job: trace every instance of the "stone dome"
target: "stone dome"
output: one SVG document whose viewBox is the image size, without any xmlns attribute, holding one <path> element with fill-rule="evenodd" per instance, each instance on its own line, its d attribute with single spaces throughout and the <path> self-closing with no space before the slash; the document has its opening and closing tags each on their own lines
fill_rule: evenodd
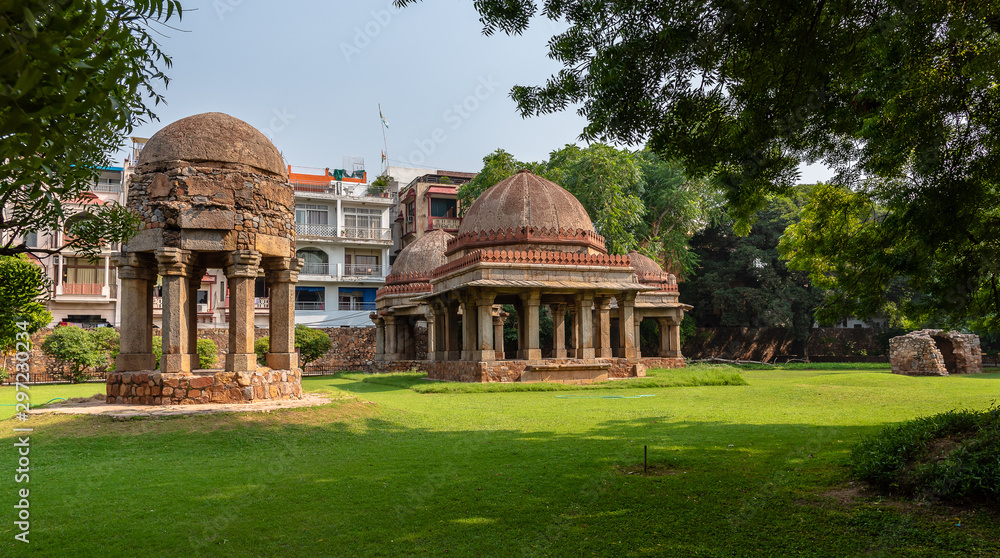
<svg viewBox="0 0 1000 558">
<path fill-rule="evenodd" d="M 463 248 L 496 247 L 521 245 L 512 249 L 536 249 L 531 245 L 542 245 L 541 249 L 560 250 L 559 245 L 584 246 L 605 254 L 604 238 L 597 234 L 588 214 L 580 202 L 569 192 L 557 184 L 529 172 L 523 170 L 488 189 L 469 207 L 464 216 L 456 238 L 449 246 L 449 255 Z"/>
<path fill-rule="evenodd" d="M 448 240 L 453 239 L 452 235 L 442 230 L 434 230 L 425 234 L 404 248 L 397 256 L 392 266 L 392 272 L 387 278 L 387 284 L 395 284 L 420 280 L 427 281 L 435 269 L 446 262 L 445 252 Z"/>
<path fill-rule="evenodd" d="M 268 138 L 248 123 L 223 113 L 210 112 L 183 118 L 166 126 L 151 137 L 141 151 L 137 163 L 141 170 L 154 170 L 207 162 L 242 165 L 287 179 L 287 168 L 278 150 Z"/>
<path fill-rule="evenodd" d="M 672 274 L 664 272 L 660 265 L 650 258 L 642 254 L 634 250 L 628 254 L 631 266 L 635 271 L 635 274 L 640 283 L 658 287 L 662 290 L 677 290 L 676 277 Z"/>
</svg>

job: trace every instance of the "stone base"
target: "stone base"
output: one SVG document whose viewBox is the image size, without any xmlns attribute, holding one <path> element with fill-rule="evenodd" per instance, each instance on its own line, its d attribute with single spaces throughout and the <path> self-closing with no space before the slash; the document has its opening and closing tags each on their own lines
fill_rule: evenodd
<svg viewBox="0 0 1000 558">
<path fill-rule="evenodd" d="M 483 383 L 490 382 L 518 382 L 551 381 L 562 383 L 588 383 L 610 379 L 645 377 L 647 368 L 679 368 L 685 366 L 684 358 L 645 357 L 633 359 L 618 358 L 606 359 L 568 359 L 508 360 L 481 362 L 459 361 L 376 361 L 372 367 L 371 372 L 399 372 L 411 370 L 427 371 L 429 379 L 451 381 Z"/>
<path fill-rule="evenodd" d="M 265 400 L 299 399 L 301 395 L 301 370 L 275 370 L 260 368 L 254 372 L 229 372 L 209 370 L 201 370 L 194 374 L 174 373 L 162 373 L 158 371 L 125 372 L 108 374 L 106 386 L 107 404 L 174 405 L 216 403 L 247 403 Z"/>
</svg>

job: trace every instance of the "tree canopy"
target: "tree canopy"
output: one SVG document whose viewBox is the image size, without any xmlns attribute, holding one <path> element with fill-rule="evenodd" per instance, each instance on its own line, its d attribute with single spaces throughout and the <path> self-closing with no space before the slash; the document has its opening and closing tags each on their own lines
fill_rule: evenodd
<svg viewBox="0 0 1000 558">
<path fill-rule="evenodd" d="M 0 233 L 5 233 L 0 255 L 46 251 L 15 244 L 15 236 L 38 230 L 59 228 L 67 216 L 66 203 L 75 200 L 93 184 L 101 167 L 111 166 L 110 156 L 137 125 L 156 118 L 153 108 L 163 99 L 156 86 L 169 80 L 162 70 L 170 67 L 170 59 L 158 46 L 154 35 L 174 17 L 181 18 L 181 6 L 177 0 L 26 0 L 0 4 L 0 162 L 0 206 L 6 209 L 0 217 Z M 88 228 L 75 232 L 74 248 L 93 254 L 102 242 L 122 241 L 135 223 L 122 223 L 122 210 L 109 207 L 93 212 L 98 219 Z"/>
<path fill-rule="evenodd" d="M 1000 298 L 992 292 L 997 276 L 989 264 L 1000 240 L 998 224 L 1000 155 L 1000 3 L 896 0 L 798 2 L 794 1 L 638 0 L 475 0 L 485 34 L 524 32 L 537 14 L 569 25 L 549 40 L 548 55 L 563 67 L 543 85 L 518 85 L 510 92 L 523 117 L 561 111 L 573 106 L 588 120 L 581 137 L 630 145 L 647 143 L 657 154 L 679 160 L 689 178 L 709 177 L 723 190 L 738 233 L 747 233 L 754 216 L 773 194 L 786 194 L 797 180 L 800 162 L 822 162 L 837 172 L 832 183 L 844 192 L 839 207 L 817 207 L 816 218 L 851 213 L 860 224 L 839 248 L 829 230 L 804 224 L 797 231 L 805 252 L 822 243 L 832 249 L 819 254 L 835 272 L 852 271 L 836 280 L 842 312 L 861 311 L 883 301 L 891 281 L 925 282 L 939 300 L 954 298 L 954 315 L 968 317 L 986 308 L 997 314 Z M 867 243 L 876 249 L 872 255 L 860 251 Z M 859 214 L 863 205 L 869 206 L 869 217 Z M 402 7 L 418 0 L 395 0 Z"/>
<path fill-rule="evenodd" d="M 45 306 L 49 291 L 49 282 L 42 267 L 30 261 L 24 255 L 16 257 L 12 256 L 0 256 L 0 351 L 5 352 L 14 347 L 19 332 L 31 334 L 46 326 L 52 320 L 52 316 Z"/>
</svg>

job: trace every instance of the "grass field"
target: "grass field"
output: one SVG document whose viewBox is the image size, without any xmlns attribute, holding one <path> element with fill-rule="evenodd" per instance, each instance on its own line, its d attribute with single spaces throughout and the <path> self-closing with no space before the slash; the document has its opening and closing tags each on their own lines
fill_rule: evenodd
<svg viewBox="0 0 1000 558">
<path fill-rule="evenodd" d="M 98 417 L 33 416 L 28 423 L 0 422 L 4 488 L 0 497 L 0 555 L 59 557 L 306 556 L 1000 556 L 1000 516 L 990 511 L 911 503 L 869 495 L 850 483 L 845 463 L 850 446 L 882 425 L 955 408 L 986 408 L 997 398 L 1000 374 L 923 378 L 896 376 L 883 371 L 741 370 L 748 385 L 606 389 L 592 391 L 424 394 L 404 386 L 369 383 L 350 375 L 305 379 L 304 389 L 336 398 L 323 407 L 258 414 L 234 414 L 120 421 Z M 31 543 L 14 542 L 13 427 L 31 424 Z M 32 387 L 32 400 L 92 394 L 101 385 Z M 13 403 L 12 388 L 0 388 L 0 403 Z M 648 446 L 650 473 L 643 474 L 643 446 Z"/>
</svg>

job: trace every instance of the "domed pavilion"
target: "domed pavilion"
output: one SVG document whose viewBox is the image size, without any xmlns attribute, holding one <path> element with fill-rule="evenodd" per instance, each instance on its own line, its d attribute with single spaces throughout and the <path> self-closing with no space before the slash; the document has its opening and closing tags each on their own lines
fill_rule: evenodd
<svg viewBox="0 0 1000 558">
<path fill-rule="evenodd" d="M 235 402 L 299 397 L 301 376 L 294 347 L 294 286 L 301 263 L 295 256 L 293 192 L 282 157 L 273 144 L 251 125 L 223 113 L 205 113 L 184 118 L 163 128 L 148 141 L 139 156 L 127 197 L 127 207 L 140 216 L 142 231 L 125 245 L 116 261 L 122 284 L 122 320 L 120 348 L 115 373 L 108 375 L 108 402 L 148 404 Z M 197 349 L 197 289 L 207 268 L 223 268 L 229 290 L 229 342 L 223 370 L 200 370 Z M 254 282 L 262 270 L 270 289 L 270 344 L 265 367 L 259 367 L 254 350 Z M 162 353 L 157 371 L 152 350 L 153 288 L 160 276 L 162 283 Z"/>
<path fill-rule="evenodd" d="M 652 261 L 637 254 L 609 255 L 587 212 L 573 195 L 554 183 L 524 170 L 486 190 L 469 208 L 455 238 L 440 232 L 418 247 L 419 240 L 399 254 L 389 281 L 376 297 L 377 357 L 385 370 L 417 366 L 425 369 L 431 378 L 464 381 L 551 381 L 580 382 L 645 375 L 645 366 L 671 367 L 684 366 L 679 347 L 679 325 L 686 307 L 678 302 L 676 281 Z M 427 325 L 427 362 L 407 363 L 414 353 L 398 347 L 400 316 L 423 317 Z M 660 357 L 642 359 L 638 349 L 638 326 L 643 316 L 663 318 Z M 516 308 L 518 337 L 516 354 L 504 355 L 500 306 L 507 304 Z M 552 347 L 544 356 L 539 337 L 539 310 L 543 305 L 551 309 L 554 325 Z"/>
</svg>

